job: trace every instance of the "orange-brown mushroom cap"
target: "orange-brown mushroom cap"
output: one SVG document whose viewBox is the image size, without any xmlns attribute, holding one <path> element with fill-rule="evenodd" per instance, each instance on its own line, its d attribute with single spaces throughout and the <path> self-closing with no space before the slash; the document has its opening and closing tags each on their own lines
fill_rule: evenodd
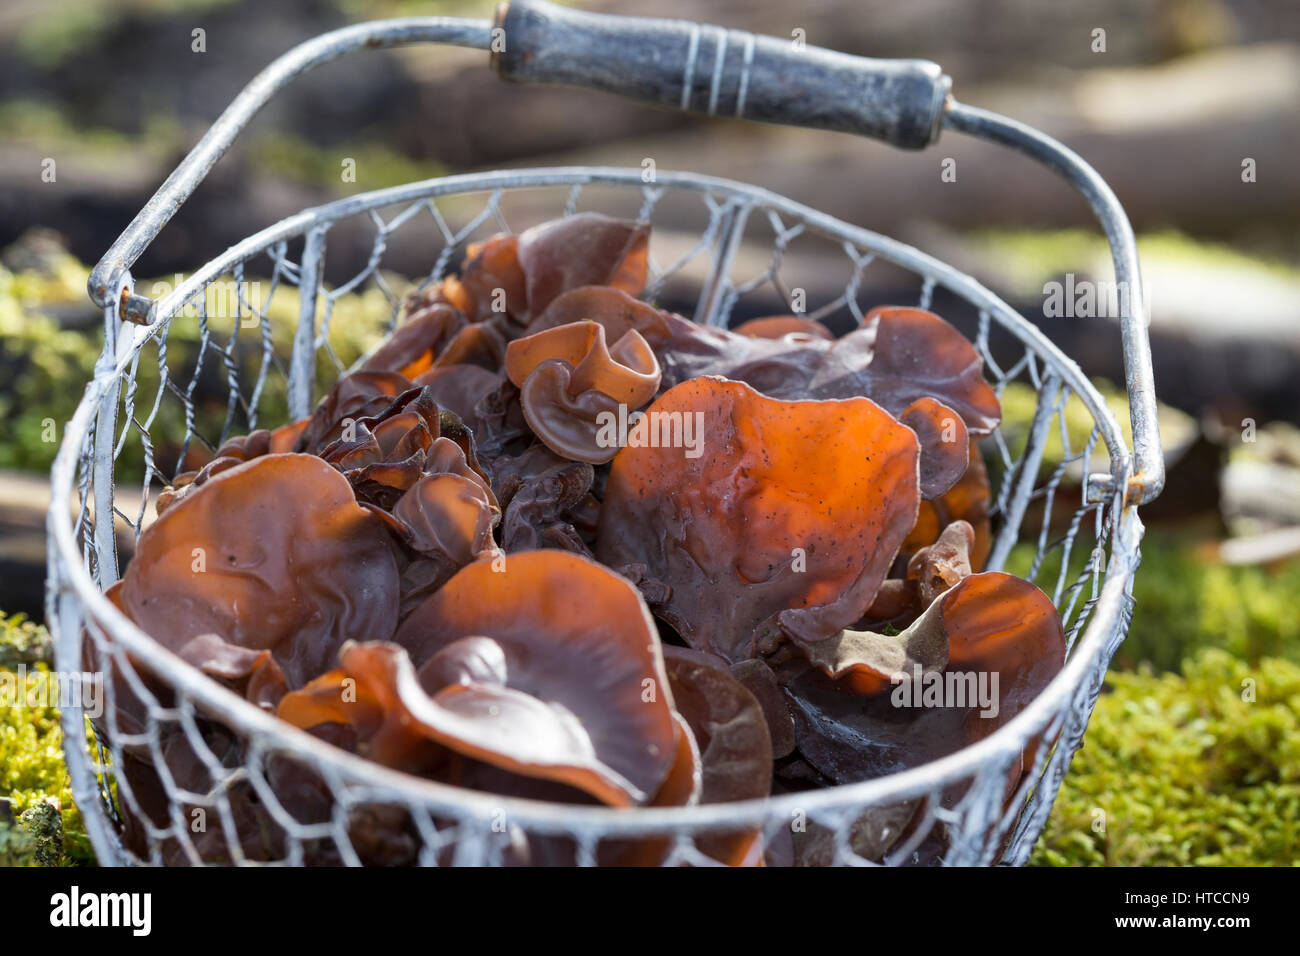
<svg viewBox="0 0 1300 956">
<path fill-rule="evenodd" d="M 125 614 L 164 645 L 178 651 L 202 635 L 215 634 L 228 643 L 254 651 L 269 650 L 292 688 L 332 666 L 338 648 L 347 640 L 363 638 L 387 639 L 397 624 L 398 572 L 383 524 L 357 504 L 347 480 L 322 459 L 302 454 L 268 454 L 222 472 L 166 510 L 140 537 L 135 556 L 124 575 L 120 598 Z"/>
<path fill-rule="evenodd" d="M 918 445 L 914 433 L 867 399 L 791 403 L 767 398 L 746 385 L 714 377 L 685 382 L 660 396 L 646 411 L 653 435 L 664 422 L 695 425 L 702 454 L 691 458 L 682 447 L 625 447 L 613 461 L 600 518 L 595 554 L 609 566 L 645 565 L 650 576 L 672 588 L 668 602 L 657 609 L 691 645 L 734 661 L 750 656 L 758 625 L 779 614 L 781 626 L 813 639 L 835 633 L 858 618 L 871 602 L 916 514 Z"/>
<path fill-rule="evenodd" d="M 830 331 L 820 322 L 803 317 L 792 315 L 778 315 L 751 319 L 736 326 L 731 330 L 737 334 L 757 338 L 784 339 L 790 335 L 803 336 L 830 341 L 834 338 Z"/>
<path fill-rule="evenodd" d="M 539 315 L 561 292 L 587 285 L 607 285 L 637 295 L 643 290 L 648 268 L 649 228 L 647 224 L 620 220 L 594 213 L 582 213 L 538 225 L 520 234 L 517 247 L 518 260 L 526 278 L 528 307 L 531 315 Z"/>
<path fill-rule="evenodd" d="M 598 323 L 580 321 L 546 330 L 511 342 L 506 353 L 505 370 L 512 382 L 521 388 L 534 370 L 545 360 L 562 360 L 571 367 L 570 388 L 575 394 L 594 388 L 631 408 L 639 408 L 655 394 L 660 378 L 658 362 L 644 338 L 634 330 L 629 330 L 611 345 L 607 341 L 605 327 Z"/>
<path fill-rule="evenodd" d="M 868 661 L 841 659 L 829 670 L 825 660 L 800 667 L 787 660 L 782 673 L 796 721 L 800 751 L 816 768 L 840 783 L 868 778 L 943 757 L 993 732 L 1023 710 L 1063 666 L 1065 645 L 1060 618 L 1049 597 L 1031 583 L 999 571 L 968 576 L 937 598 L 919 622 L 947 641 L 947 660 L 940 673 L 915 654 L 910 667 L 922 666 L 923 682 L 915 684 L 915 670 L 892 689 L 882 669 L 873 669 Z M 996 703 L 985 712 L 979 694 L 996 691 Z M 960 690 L 966 700 L 950 699 L 940 682 Z M 874 675 L 883 679 L 874 687 L 853 684 Z M 916 631 L 896 635 L 892 640 L 905 643 Z M 867 696 L 844 692 L 851 689 L 867 692 Z M 822 642 L 828 654 L 835 645 Z"/>
<path fill-rule="evenodd" d="M 835 341 L 808 386 L 809 396 L 818 398 L 866 395 L 897 416 L 918 399 L 928 397 L 941 402 L 960 414 L 972 436 L 989 435 L 1001 419 L 1000 404 L 992 387 L 983 378 L 983 360 L 972 344 L 955 328 L 935 314 L 920 309 L 887 306 L 874 308 L 864 317 L 861 327 Z"/>
<path fill-rule="evenodd" d="M 654 347 L 667 341 L 671 335 L 666 313 L 620 289 L 607 286 L 583 286 L 558 295 L 542 313 L 534 317 L 526 329 L 526 334 L 531 335 L 559 326 L 582 321 L 592 321 L 604 326 L 608 342 L 616 342 L 629 331 L 636 330 Z"/>
<path fill-rule="evenodd" d="M 509 686 L 511 664 L 503 648 L 489 638 L 471 636 L 449 644 L 417 674 L 406 649 L 388 642 L 350 643 L 340 652 L 340 668 L 281 699 L 278 715 L 305 730 L 332 722 L 353 725 L 365 754 L 381 764 L 410 771 L 431 764 L 429 742 L 517 775 L 569 785 L 612 805 L 623 806 L 646 799 L 644 793 L 600 761 L 586 726 L 560 703 L 544 700 Z"/>
<path fill-rule="evenodd" d="M 976 708 L 967 719 L 968 742 L 984 738 L 1024 709 L 1064 666 L 1065 639 L 1060 615 L 1049 596 L 1030 582 L 1002 572 L 985 572 L 967 577 L 941 597 L 949 639 L 948 671 L 999 673 L 999 704 L 996 715 L 983 716 Z"/>
<path fill-rule="evenodd" d="M 930 499 L 940 496 L 951 488 L 967 470 L 969 438 L 968 431 L 961 417 L 945 404 L 927 396 L 918 399 L 897 415 L 899 420 L 916 433 L 920 447 L 920 491 L 923 499 Z"/>
<path fill-rule="evenodd" d="M 955 484 L 940 496 L 921 502 L 917 522 L 902 545 L 901 552 L 905 555 L 912 555 L 919 549 L 935 542 L 945 528 L 955 521 L 961 520 L 970 524 L 974 531 L 974 540 L 970 549 L 970 564 L 974 571 L 981 571 L 991 550 L 992 538 L 989 513 L 992 503 L 988 472 L 976 440 L 971 439 L 966 470 Z"/>
<path fill-rule="evenodd" d="M 413 313 L 367 358 L 361 368 L 366 371 L 396 373 L 410 379 L 428 370 L 456 333 L 465 327 L 466 321 L 459 311 L 446 304 L 434 303 Z"/>
<path fill-rule="evenodd" d="M 617 442 L 602 441 L 603 427 L 619 419 L 620 405 L 625 419 L 627 412 L 638 408 L 653 396 L 660 382 L 660 369 L 652 349 L 634 329 L 625 333 L 612 347 L 607 345 L 605 327 L 595 322 L 577 322 L 546 330 L 511 342 L 506 354 L 506 373 L 519 388 L 523 412 L 531 429 L 550 449 L 568 459 L 596 464 L 610 460 L 618 450 Z"/>
<path fill-rule="evenodd" d="M 393 640 L 409 649 L 419 665 L 453 642 L 474 634 L 489 637 L 505 650 L 508 687 L 566 709 L 588 731 L 597 759 L 636 787 L 635 802 L 644 802 L 657 793 L 677 758 L 678 734 L 655 627 L 640 594 L 626 580 L 588 559 L 564 551 L 542 550 L 514 553 L 502 561 L 479 561 L 465 567 L 404 620 Z"/>
</svg>

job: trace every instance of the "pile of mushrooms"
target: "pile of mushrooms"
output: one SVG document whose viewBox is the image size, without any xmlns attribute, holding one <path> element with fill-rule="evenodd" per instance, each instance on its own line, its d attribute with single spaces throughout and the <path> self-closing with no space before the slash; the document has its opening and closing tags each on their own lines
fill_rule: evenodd
<svg viewBox="0 0 1300 956">
<path fill-rule="evenodd" d="M 310 419 L 229 440 L 201 467 L 175 476 L 111 599 L 121 612 L 182 659 L 277 718 L 387 768 L 474 790 L 539 800 L 627 808 L 725 802 L 860 781 L 936 759 L 985 736 L 1019 712 L 1063 666 L 1064 637 L 1053 602 L 1029 582 L 981 568 L 989 552 L 989 483 L 976 443 L 997 428 L 1001 409 L 972 344 L 936 314 L 912 308 L 878 307 L 841 338 L 800 316 L 761 317 L 729 330 L 702 326 L 638 300 L 648 277 L 648 226 L 582 213 L 470 246 L 459 273 L 413 296 L 398 330 L 322 399 Z M 204 795 L 213 785 L 212 760 L 238 767 L 251 743 L 201 711 L 188 727 L 166 722 L 160 745 L 148 739 L 141 684 L 165 707 L 174 701 L 164 684 L 136 661 L 136 680 L 117 680 L 116 726 L 129 735 L 121 777 L 127 842 L 170 863 L 231 858 L 277 859 L 287 851 L 279 810 L 307 825 L 334 820 L 330 789 L 309 765 L 280 755 L 266 762 L 265 779 L 224 786 L 225 808 L 200 832 L 180 832 L 194 804 L 166 800 L 167 791 Z M 406 810 L 360 802 L 347 812 L 348 849 L 328 839 L 307 842 L 305 862 L 414 862 L 421 840 Z M 700 838 L 698 849 L 729 865 L 819 862 L 817 834 L 769 842 L 744 829 Z M 930 701 L 898 689 L 941 674 L 997 675 L 997 707 Z M 855 848 L 879 859 L 907 833 L 916 802 L 855 823 Z M 508 863 L 571 862 L 572 845 L 512 832 Z M 664 840 L 602 843 L 601 863 L 659 863 L 669 851 Z"/>
</svg>

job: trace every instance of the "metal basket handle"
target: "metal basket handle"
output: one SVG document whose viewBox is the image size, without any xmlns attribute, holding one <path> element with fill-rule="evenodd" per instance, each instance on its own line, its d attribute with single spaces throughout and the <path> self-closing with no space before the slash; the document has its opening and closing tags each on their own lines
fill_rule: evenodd
<svg viewBox="0 0 1300 956">
<path fill-rule="evenodd" d="M 105 309 L 112 343 L 114 321 L 148 322 L 154 302 L 133 292 L 130 269 L 263 105 L 297 76 L 353 50 L 387 48 L 418 42 L 438 42 L 492 51 L 492 63 L 506 80 L 585 86 L 681 110 L 856 133 L 915 150 L 931 145 L 946 126 L 1022 151 L 1057 172 L 1080 191 L 1096 213 L 1111 248 L 1117 283 L 1128 290 L 1121 326 L 1134 446 L 1126 487 L 1118 488 L 1113 475 L 1090 475 L 1088 494 L 1095 499 L 1120 494 L 1127 505 L 1142 504 L 1158 496 L 1164 481 L 1144 298 L 1133 231 L 1117 198 L 1097 172 L 1063 144 L 1015 121 L 958 103 L 949 95 L 950 80 L 936 64 L 921 60 L 873 60 L 697 23 L 581 12 L 538 0 L 511 0 L 498 8 L 496 22 L 440 17 L 398 19 L 359 24 L 327 33 L 297 46 L 270 64 L 246 86 L 140 211 L 89 274 L 90 299 Z"/>
<path fill-rule="evenodd" d="M 591 13 L 536 0 L 513 0 L 498 7 L 496 24 L 504 30 L 505 49 L 493 51 L 492 62 L 502 77 L 515 82 L 576 84 L 675 109 L 866 135 L 906 148 L 921 149 L 937 139 L 951 82 L 936 63 L 918 59 L 874 60 L 774 38 L 690 22 Z"/>
</svg>

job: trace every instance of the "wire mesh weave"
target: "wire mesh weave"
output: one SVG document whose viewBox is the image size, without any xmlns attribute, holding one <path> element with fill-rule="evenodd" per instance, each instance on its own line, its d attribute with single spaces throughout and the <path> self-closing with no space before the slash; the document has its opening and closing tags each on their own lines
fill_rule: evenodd
<svg viewBox="0 0 1300 956">
<path fill-rule="evenodd" d="M 576 864 L 602 863 L 608 848 L 657 837 L 665 864 L 714 864 L 700 843 L 721 834 L 757 830 L 776 860 L 793 831 L 815 846 L 814 862 L 870 865 L 1023 863 L 1031 850 L 1092 711 L 1109 659 L 1127 630 L 1142 525 L 1117 499 L 1088 500 L 1086 477 L 1100 463 L 1122 489 L 1131 464 L 1123 435 L 1101 397 L 1073 363 L 1016 312 L 969 277 L 917 250 L 751 186 L 691 174 L 663 173 L 644 183 L 641 170 L 569 168 L 443 178 L 353 197 L 291 217 L 245 240 L 161 296 L 149 327 L 122 325 L 110 308 L 104 356 L 65 437 L 54 472 L 48 604 L 60 672 L 67 679 L 94 663 L 105 702 L 92 727 L 81 707 L 64 708 L 63 724 L 73 792 L 101 862 L 365 863 L 374 848 L 357 845 L 358 820 L 392 820 L 388 862 L 478 864 L 512 862 L 528 840 L 561 841 Z M 651 223 L 651 277 L 644 298 L 722 326 L 753 315 L 795 311 L 843 328 L 860 320 L 882 288 L 967 325 L 998 395 L 1027 386 L 1037 398 L 1029 423 L 1002 427 L 982 444 L 991 465 L 995 537 L 989 570 L 1014 563 L 1054 599 L 1066 624 L 1067 666 L 1031 706 L 991 736 L 940 761 L 863 783 L 723 805 L 633 811 L 564 806 L 467 791 L 386 770 L 282 724 L 191 668 L 134 627 L 99 593 L 118 579 L 118 553 L 147 527 L 151 500 L 193 449 L 213 450 L 231 435 L 282 423 L 330 386 L 356 345 L 340 321 L 368 323 L 374 337 L 400 320 L 404 294 L 442 278 L 470 241 L 588 208 Z M 165 807 L 148 807 L 119 768 L 148 753 L 167 797 Z M 310 775 L 315 795 L 309 812 L 284 792 L 285 765 Z M 366 260 L 359 272 L 330 283 L 329 246 Z M 141 726 L 121 726 L 117 703 L 129 693 L 148 708 Z M 264 838 L 252 852 L 240 835 L 253 811 Z M 1010 777 L 1034 740 L 1032 772 Z M 1092 426 L 1080 442 L 1080 416 Z M 178 751 L 190 765 L 175 773 Z M 138 828 L 124 841 L 123 822 Z"/>
</svg>

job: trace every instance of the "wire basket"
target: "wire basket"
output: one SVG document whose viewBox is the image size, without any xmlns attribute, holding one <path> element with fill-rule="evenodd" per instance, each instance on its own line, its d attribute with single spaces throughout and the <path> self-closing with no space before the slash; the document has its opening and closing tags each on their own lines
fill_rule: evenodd
<svg viewBox="0 0 1300 956">
<path fill-rule="evenodd" d="M 1023 864 L 1032 849 L 1090 716 L 1110 658 L 1128 630 L 1142 527 L 1135 508 L 1159 493 L 1163 479 L 1142 296 L 1132 231 L 1112 192 L 1079 157 L 1032 129 L 953 101 L 939 68 L 920 61 L 870 61 L 693 24 L 600 16 L 517 0 L 492 23 L 432 17 L 365 24 L 322 36 L 289 52 L 251 82 L 92 272 L 90 292 L 105 314 L 105 347 L 53 465 L 47 608 L 60 676 L 74 683 L 89 659 L 100 663 L 102 714 L 71 702 L 61 712 L 71 787 L 100 863 L 365 863 L 375 848 L 356 845 L 357 819 L 396 820 L 387 862 L 473 865 L 509 862 L 530 839 L 563 846 L 575 864 L 604 863 L 609 848 L 655 839 L 665 864 L 710 864 L 709 839 L 756 830 L 774 862 L 794 832 L 817 834 L 812 862 L 842 864 Z M 119 537 L 138 538 L 149 517 L 151 497 L 190 448 L 214 448 L 231 435 L 304 417 L 344 365 L 331 344 L 336 303 L 359 294 L 393 326 L 402 315 L 402 293 L 439 280 L 469 241 L 586 208 L 640 219 L 653 225 L 648 301 L 674 304 L 715 326 L 793 298 L 809 262 L 841 264 L 843 288 L 801 311 L 831 323 L 862 319 L 863 291 L 882 270 L 921 307 L 969 317 L 975 345 L 1000 396 L 1017 381 L 1037 395 L 1032 419 L 1014 435 L 1004 425 L 983 443 L 992 465 L 995 536 L 987 568 L 1000 570 L 1014 553 L 1058 606 L 1068 635 L 1066 666 L 1031 705 L 990 736 L 941 760 L 866 782 L 723 805 L 631 810 L 566 806 L 464 790 L 384 769 L 280 722 L 182 662 L 126 619 L 102 594 L 119 576 Z M 1099 216 L 1129 298 L 1121 320 L 1135 452 L 1091 382 L 1039 330 L 979 283 L 920 250 L 752 186 L 694 174 L 580 167 L 450 176 L 362 194 L 299 213 L 243 240 L 155 301 L 137 294 L 128 269 L 261 105 L 295 75 L 350 50 L 432 40 L 493 50 L 495 65 L 509 80 L 582 83 L 687 109 L 853 131 L 909 147 L 925 146 L 944 126 L 1000 142 L 1051 165 L 1083 193 Z M 152 754 L 167 805 L 149 809 L 122 769 L 142 747 Z M 364 268 L 344 281 L 326 282 L 326 245 L 334 239 L 370 245 Z M 280 785 L 287 764 L 310 776 L 314 797 L 309 814 Z M 427 272 L 400 278 L 385 265 L 395 250 L 424 254 Z M 147 707 L 140 726 L 121 726 L 116 703 L 130 694 Z M 237 834 L 251 812 L 266 838 L 255 852 Z M 1066 423 L 1067 402 L 1092 422 L 1085 442 Z M 827 95 L 801 104 L 772 91 L 801 86 Z M 1031 772 L 1011 778 L 1023 750 L 1037 740 Z M 212 389 L 225 393 L 224 418 L 210 416 Z M 192 767 L 181 776 L 168 761 L 179 747 Z M 1045 450 L 1059 441 L 1060 454 L 1045 466 Z"/>
</svg>

